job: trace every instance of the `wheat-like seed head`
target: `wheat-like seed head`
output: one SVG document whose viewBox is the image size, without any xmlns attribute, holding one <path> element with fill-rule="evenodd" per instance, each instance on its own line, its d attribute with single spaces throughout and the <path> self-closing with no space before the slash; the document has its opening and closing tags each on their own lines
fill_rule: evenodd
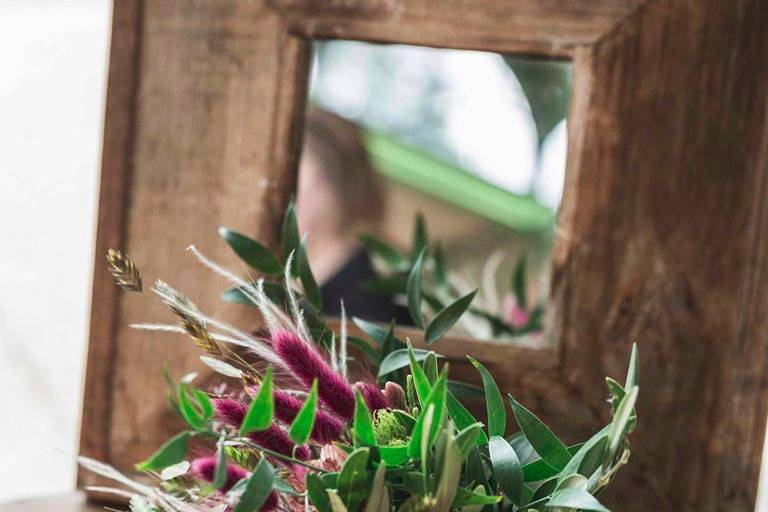
<svg viewBox="0 0 768 512">
<path fill-rule="evenodd" d="M 182 316 L 181 326 L 191 338 L 198 347 L 210 354 L 219 356 L 222 355 L 222 350 L 220 346 L 212 336 L 205 325 L 196 319 L 194 318 Z"/>
<path fill-rule="evenodd" d="M 123 289 L 128 291 L 141 292 L 143 288 L 140 273 L 138 268 L 128 255 L 118 250 L 109 249 L 106 256 L 109 264 L 110 270 L 116 284 Z"/>
</svg>

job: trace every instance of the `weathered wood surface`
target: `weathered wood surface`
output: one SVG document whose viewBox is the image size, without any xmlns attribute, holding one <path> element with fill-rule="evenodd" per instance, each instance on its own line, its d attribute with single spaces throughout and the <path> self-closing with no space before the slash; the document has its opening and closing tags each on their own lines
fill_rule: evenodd
<svg viewBox="0 0 768 512">
<path fill-rule="evenodd" d="M 440 345 L 459 375 L 476 376 L 461 356 L 469 350 L 494 370 L 503 389 L 520 397 L 570 441 L 596 428 L 607 419 L 603 375 L 622 376 L 632 340 L 641 346 L 640 426 L 633 442 L 633 460 L 603 498 L 619 510 L 751 510 L 754 504 L 768 399 L 768 346 L 765 203 L 768 142 L 766 126 L 768 69 L 768 4 L 755 0 L 679 0 L 617 1 L 375 0 L 339 1 L 284 0 L 116 1 L 110 74 L 82 449 L 86 454 L 126 467 L 150 452 L 175 428 L 163 400 L 162 364 L 167 361 L 177 375 L 196 366 L 198 353 L 191 344 L 129 330 L 129 322 L 171 319 L 146 297 L 115 293 L 102 262 L 107 247 L 125 248 L 143 268 L 147 285 L 157 276 L 187 291 L 203 310 L 243 326 L 254 320 L 252 314 L 221 304 L 216 297 L 225 284 L 197 266 L 183 248 L 193 241 L 218 260 L 234 266 L 236 262 L 215 231 L 222 223 L 274 243 L 284 204 L 294 185 L 308 62 L 306 37 L 334 37 L 526 53 L 575 59 L 575 98 L 569 126 L 568 173 L 556 247 L 550 333 L 560 346 L 555 352 L 448 341 Z"/>
<path fill-rule="evenodd" d="M 632 463 L 612 488 L 608 500 L 621 510 L 750 510 L 754 508 L 768 401 L 768 345 L 766 309 L 766 178 L 768 43 L 768 3 L 757 1 L 680 1 L 651 1 L 595 45 L 576 55 L 577 90 L 572 121 L 569 176 L 560 224 L 561 238 L 557 253 L 554 290 L 559 317 L 557 335 L 563 344 L 565 376 L 580 388 L 584 399 L 598 406 L 602 398 L 599 376 L 616 373 L 625 364 L 627 344 L 637 340 L 641 350 L 641 394 Z"/>
</svg>

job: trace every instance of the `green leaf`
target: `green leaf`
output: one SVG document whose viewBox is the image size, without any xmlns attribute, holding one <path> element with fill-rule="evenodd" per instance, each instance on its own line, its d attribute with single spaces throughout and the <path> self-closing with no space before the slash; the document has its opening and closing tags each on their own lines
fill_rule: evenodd
<svg viewBox="0 0 768 512">
<path fill-rule="evenodd" d="M 271 366 L 269 366 L 263 378 L 257 394 L 251 401 L 247 412 L 241 424 L 239 434 L 243 436 L 251 432 L 267 430 L 272 424 L 274 412 L 273 381 L 273 371 Z"/>
<path fill-rule="evenodd" d="M 571 456 L 567 449 L 563 444 L 543 422 L 531 412 L 520 404 L 509 394 L 510 403 L 518 424 L 528 440 L 536 451 L 546 463 L 558 470 L 562 470 L 570 460 Z"/>
<path fill-rule="evenodd" d="M 378 257 L 390 267 L 393 271 L 401 271 L 407 269 L 409 266 L 408 260 L 397 250 L 385 242 L 370 234 L 361 234 L 359 239 L 374 256 Z"/>
<path fill-rule="evenodd" d="M 630 419 L 632 415 L 637 398 L 639 389 L 637 386 L 633 386 L 627 393 L 618 406 L 610 427 L 608 438 L 608 456 L 605 462 L 610 463 L 620 446 Z"/>
<path fill-rule="evenodd" d="M 471 450 L 475 445 L 480 435 L 484 431 L 482 430 L 483 424 L 480 422 L 476 422 L 460 430 L 456 436 L 456 440 L 461 456 L 461 461 L 465 460 Z"/>
<path fill-rule="evenodd" d="M 496 436 L 503 436 L 506 429 L 506 412 L 502 396 L 493 378 L 488 370 L 479 362 L 475 359 L 468 356 L 470 361 L 480 374 L 482 379 L 486 398 L 486 404 L 488 416 L 488 433 L 489 437 Z"/>
<path fill-rule="evenodd" d="M 378 377 L 382 377 L 397 370 L 405 367 L 409 365 L 410 361 L 408 353 L 408 349 L 398 349 L 388 354 L 381 362 L 378 373 Z M 412 349 L 415 360 L 416 362 L 423 361 L 431 351 L 420 349 Z M 438 355 L 437 357 L 443 357 Z"/>
<path fill-rule="evenodd" d="M 577 509 L 582 511 L 597 512 L 611 512 L 604 506 L 593 496 L 588 492 L 584 490 L 572 488 L 566 488 L 557 491 L 554 493 L 547 504 L 547 508 L 553 508 L 560 507 L 566 509 Z"/>
<path fill-rule="evenodd" d="M 420 211 L 416 216 L 412 240 L 412 258 L 414 259 L 424 251 L 427 249 L 428 239 L 426 227 L 423 215 Z"/>
<path fill-rule="evenodd" d="M 374 430 L 373 422 L 369 411 L 361 394 L 355 390 L 355 404 L 353 430 L 355 440 L 364 446 L 377 446 Z"/>
<path fill-rule="evenodd" d="M 386 466 L 393 467 L 401 465 L 408 460 L 408 445 L 395 445 L 393 446 L 379 446 L 378 448 L 380 457 Z"/>
<path fill-rule="evenodd" d="M 224 443 L 225 439 L 222 435 L 219 439 L 217 443 L 215 472 L 214 470 L 214 477 L 210 485 L 211 488 L 217 490 L 224 486 L 227 481 L 228 472 L 227 469 L 227 457 L 226 452 L 224 449 Z"/>
<path fill-rule="evenodd" d="M 459 507 L 473 505 L 492 505 L 500 502 L 502 498 L 501 496 L 489 495 L 485 494 L 483 486 L 477 486 L 474 492 L 464 488 L 458 488 L 453 504 L 454 507 Z"/>
<path fill-rule="evenodd" d="M 192 393 L 187 385 L 180 385 L 177 393 L 179 408 L 181 414 L 183 418 L 190 426 L 196 430 L 202 430 L 206 425 L 206 421 L 204 412 L 198 404 L 194 404 L 190 399 L 189 394 Z"/>
<path fill-rule="evenodd" d="M 524 480 L 527 482 L 536 482 L 548 479 L 559 474 L 559 470 L 553 468 L 544 461 L 539 458 L 524 465 L 523 468 Z M 569 454 L 573 456 L 584 446 L 582 443 L 568 447 Z"/>
<path fill-rule="evenodd" d="M 450 511 L 455 497 L 461 476 L 462 462 L 461 456 L 456 441 L 448 434 L 445 443 L 444 452 L 442 458 L 442 467 L 440 473 L 440 478 L 437 489 L 435 493 L 435 511 Z"/>
<path fill-rule="evenodd" d="M 298 445 L 303 445 L 308 441 L 314 426 L 317 410 L 317 402 L 318 386 L 316 378 L 312 385 L 308 396 L 292 423 L 288 431 L 289 437 L 292 441 Z"/>
<path fill-rule="evenodd" d="M 159 471 L 165 468 L 184 461 L 188 452 L 188 441 L 190 437 L 190 432 L 183 431 L 168 440 L 154 453 L 147 459 L 136 466 L 139 471 Z"/>
<path fill-rule="evenodd" d="M 436 242 L 434 245 L 433 256 L 435 281 L 441 286 L 445 287 L 448 283 L 443 250 L 441 244 Z"/>
<path fill-rule="evenodd" d="M 536 490 L 533 494 L 530 499 L 530 503 L 534 503 L 549 497 L 555 490 L 557 482 L 556 478 L 552 477 L 541 484 Z"/>
<path fill-rule="evenodd" d="M 414 349 L 409 346 L 407 350 L 408 354 L 411 373 L 419 402 L 425 407 L 425 401 L 431 390 L 431 385 L 422 367 L 417 362 L 415 356 Z"/>
<path fill-rule="evenodd" d="M 192 388 L 192 391 L 200 407 L 203 419 L 207 421 L 213 417 L 214 411 L 212 403 L 208 395 L 204 392 L 198 389 Z"/>
<path fill-rule="evenodd" d="M 300 243 L 300 238 L 296 216 L 295 201 L 292 199 L 287 206 L 282 225 L 282 252 L 284 263 L 292 252 L 296 257 Z M 297 267 L 293 267 L 292 275 L 297 276 L 295 269 Z"/>
<path fill-rule="evenodd" d="M 343 467 L 338 479 L 338 494 L 350 512 L 355 512 L 359 507 L 363 500 L 367 497 L 368 487 L 366 468 L 369 456 L 369 448 L 358 448 L 349 455 Z"/>
<path fill-rule="evenodd" d="M 566 478 L 573 474 L 580 474 L 589 477 L 601 464 L 603 460 L 608 440 L 608 433 L 609 427 L 605 427 L 589 439 L 575 454 L 558 476 L 557 481 L 558 486 Z"/>
<path fill-rule="evenodd" d="M 415 326 L 420 329 L 423 328 L 423 318 L 421 308 L 422 294 L 421 289 L 422 269 L 426 252 L 426 248 L 422 248 L 410 272 L 407 285 L 407 299 L 408 309 Z"/>
<path fill-rule="evenodd" d="M 375 472 L 371 488 L 364 511 L 365 512 L 389 512 L 389 492 L 385 481 L 386 465 L 380 465 Z"/>
<path fill-rule="evenodd" d="M 287 293 L 283 284 L 263 281 L 263 288 L 266 296 L 271 302 L 281 308 L 285 309 L 288 299 Z M 221 294 L 221 298 L 225 301 L 230 303 L 247 305 L 253 307 L 259 307 L 243 290 L 242 287 L 238 286 L 229 289 Z"/>
<path fill-rule="evenodd" d="M 240 233 L 221 227 L 219 231 L 220 236 L 224 239 L 243 261 L 256 270 L 267 275 L 280 275 L 282 272 L 282 266 L 271 251 L 258 242 Z"/>
<path fill-rule="evenodd" d="M 306 246 L 306 237 L 304 237 L 301 242 L 298 249 L 296 265 L 298 274 L 304 290 L 304 295 L 311 305 L 319 311 L 322 311 L 322 300 L 319 287 L 312 272 L 308 258 Z"/>
<path fill-rule="evenodd" d="M 429 431 L 426 435 L 427 443 L 427 448 L 432 445 L 436 437 L 442 422 L 445 412 L 445 406 L 447 397 L 446 374 L 444 370 L 422 404 L 422 411 L 418 418 L 411 435 L 411 441 L 409 447 L 409 455 L 413 457 L 420 456 L 424 456 L 423 446 L 421 443 L 423 440 L 422 433 L 425 429 Z M 433 406 L 433 412 L 434 416 L 428 426 L 427 424 L 426 413 L 429 406 Z"/>
<path fill-rule="evenodd" d="M 373 340 L 377 342 L 380 347 L 384 347 L 386 341 L 389 333 L 389 331 L 372 322 L 367 321 L 358 317 L 353 317 L 352 320 L 354 324 Z"/>
<path fill-rule="evenodd" d="M 521 500 L 524 482 L 523 477 L 522 466 L 518 457 L 511 445 L 502 437 L 495 435 L 489 439 L 488 448 L 494 475 L 504 493 L 511 501 L 517 505 L 521 505 Z"/>
<path fill-rule="evenodd" d="M 437 358 L 435 353 L 430 351 L 425 358 L 423 362 L 423 368 L 428 379 L 431 385 L 433 383 L 437 380 L 438 375 Z"/>
<path fill-rule="evenodd" d="M 274 469 L 266 459 L 262 457 L 259 461 L 248 480 L 234 512 L 254 512 L 259 510 L 266 501 L 272 491 L 274 480 Z M 310 476 L 316 476 L 308 473 L 307 479 L 309 482 Z M 319 506 L 317 510 L 321 510 Z"/>
<path fill-rule="evenodd" d="M 316 473 L 307 473 L 305 481 L 310 502 L 317 508 L 318 512 L 331 512 L 331 506 L 327 491 L 328 489 L 322 479 Z"/>
<path fill-rule="evenodd" d="M 515 268 L 513 275 L 512 289 L 519 307 L 525 310 L 528 308 L 527 304 L 526 283 L 525 279 L 526 273 L 526 258 L 522 257 L 518 262 Z"/>
<path fill-rule="evenodd" d="M 639 370 L 638 351 L 636 343 L 633 343 L 624 389 L 629 389 L 634 386 L 638 386 Z"/>
<path fill-rule="evenodd" d="M 450 417 L 458 430 L 462 430 L 474 424 L 478 423 L 476 419 L 471 414 L 452 393 L 447 392 L 446 401 L 446 408 Z M 484 431 L 481 430 L 476 440 L 476 444 L 480 446 L 488 443 L 488 438 Z"/>
<path fill-rule="evenodd" d="M 469 307 L 477 291 L 476 290 L 458 299 L 443 309 L 434 317 L 425 330 L 425 340 L 427 344 L 432 344 L 443 336 L 458 320 L 466 311 Z"/>
</svg>

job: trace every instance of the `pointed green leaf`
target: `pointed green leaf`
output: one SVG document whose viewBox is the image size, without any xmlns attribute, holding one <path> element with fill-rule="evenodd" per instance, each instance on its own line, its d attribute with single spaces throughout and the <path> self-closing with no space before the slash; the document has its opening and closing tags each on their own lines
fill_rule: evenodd
<svg viewBox="0 0 768 512">
<path fill-rule="evenodd" d="M 262 457 L 253 471 L 247 482 L 244 490 L 233 512 L 256 512 L 263 506 L 272 491 L 274 482 L 274 469 L 268 461 Z M 308 478 L 315 475 L 308 475 Z"/>
<path fill-rule="evenodd" d="M 491 505 L 495 504 L 501 501 L 502 497 L 493 495 L 487 495 L 482 485 L 478 485 L 473 492 L 463 488 L 458 488 L 453 504 L 453 507 L 460 507 L 478 505 L 478 506 Z"/>
<path fill-rule="evenodd" d="M 263 284 L 265 294 L 270 301 L 281 308 L 285 308 L 287 303 L 288 297 L 285 288 L 282 284 L 264 281 Z M 243 290 L 241 286 L 236 286 L 222 293 L 221 296 L 222 300 L 230 303 L 247 305 L 253 307 L 259 307 Z"/>
<path fill-rule="evenodd" d="M 414 264 L 409 275 L 407 286 L 407 297 L 408 309 L 412 320 L 417 328 L 423 328 L 423 320 L 421 308 L 422 294 L 421 290 L 422 270 L 426 251 L 426 247 L 420 251 L 419 255 Z"/>
<path fill-rule="evenodd" d="M 558 476 L 557 481 L 558 486 L 566 478 L 573 474 L 580 474 L 587 477 L 591 476 L 597 468 L 601 465 L 603 461 L 608 440 L 608 431 L 609 427 L 605 427 L 586 442 L 572 458 Z"/>
<path fill-rule="evenodd" d="M 374 256 L 378 257 L 389 266 L 391 270 L 400 271 L 407 269 L 409 265 L 408 260 L 397 250 L 385 242 L 374 236 L 369 234 L 365 234 L 358 236 L 361 242 Z"/>
<path fill-rule="evenodd" d="M 271 425 L 273 420 L 274 410 L 273 385 L 273 371 L 271 365 L 267 370 L 265 374 L 256 396 L 251 401 L 247 412 L 240 427 L 240 435 L 243 436 L 251 432 L 267 430 Z"/>
<path fill-rule="evenodd" d="M 624 387 L 625 390 L 638 385 L 639 371 L 639 365 L 637 344 L 633 343 L 628 370 Z"/>
<path fill-rule="evenodd" d="M 552 496 L 547 504 L 547 508 L 553 508 L 560 507 L 564 509 L 577 509 L 582 511 L 595 512 L 611 512 L 604 506 L 593 496 L 588 492 L 584 490 L 571 488 L 567 488 L 556 491 Z"/>
<path fill-rule="evenodd" d="M 530 498 L 530 502 L 533 503 L 547 498 L 555 491 L 557 480 L 556 478 L 552 477 L 541 484 L 536 490 Z"/>
<path fill-rule="evenodd" d="M 449 434 L 446 439 L 439 482 L 435 494 L 435 498 L 436 502 L 434 511 L 450 511 L 455 497 L 461 476 L 462 462 L 461 456 L 456 442 Z"/>
<path fill-rule="evenodd" d="M 267 275 L 280 275 L 282 272 L 282 266 L 271 251 L 258 242 L 238 232 L 222 227 L 219 230 L 220 236 L 224 239 L 243 261 L 256 270 Z"/>
<path fill-rule="evenodd" d="M 168 440 L 154 453 L 147 459 L 136 466 L 139 471 L 159 471 L 165 468 L 181 462 L 186 459 L 188 451 L 188 441 L 191 434 L 187 431 L 183 431 Z"/>
<path fill-rule="evenodd" d="M 353 431 L 355 440 L 364 446 L 377 446 L 374 430 L 373 422 L 369 411 L 361 394 L 355 390 L 355 405 L 353 425 Z"/>
<path fill-rule="evenodd" d="M 441 286 L 446 286 L 448 283 L 443 250 L 441 244 L 436 242 L 434 245 L 433 256 L 435 281 Z"/>
<path fill-rule="evenodd" d="M 219 439 L 217 443 L 215 472 L 214 470 L 214 477 L 210 485 L 211 488 L 217 490 L 224 486 L 227 481 L 228 474 L 227 465 L 227 457 L 226 452 L 224 449 L 224 443 L 225 439 L 222 435 Z"/>
<path fill-rule="evenodd" d="M 358 448 L 351 453 L 345 462 L 338 479 L 338 494 L 341 499 L 350 512 L 355 512 L 366 497 L 368 491 L 366 467 L 368 462 L 369 452 L 369 448 Z"/>
<path fill-rule="evenodd" d="M 432 344 L 443 336 L 458 320 L 466 311 L 474 298 L 477 291 L 476 290 L 458 299 L 439 312 L 429 324 L 425 331 L 425 340 L 427 344 Z"/>
<path fill-rule="evenodd" d="M 431 384 L 435 382 L 438 376 L 437 358 L 435 353 L 430 351 L 425 358 L 423 364 L 423 368 L 428 379 Z"/>
<path fill-rule="evenodd" d="M 414 386 L 420 403 L 424 406 L 428 395 L 431 389 L 430 383 L 421 365 L 417 363 L 414 350 L 410 345 L 407 350 L 409 359 L 410 368 Z"/>
<path fill-rule="evenodd" d="M 409 447 L 409 455 L 413 457 L 424 455 L 422 443 L 423 439 L 427 438 L 427 449 L 431 446 L 436 437 L 443 420 L 447 395 L 446 382 L 446 373 L 444 370 L 422 404 L 422 412 L 417 420 L 411 435 L 411 441 Z M 426 412 L 429 406 L 433 406 L 433 417 L 427 426 Z M 429 433 L 423 434 L 426 428 Z"/>
<path fill-rule="evenodd" d="M 523 465 L 524 480 L 527 482 L 536 482 L 548 479 L 559 474 L 560 470 L 553 468 L 537 456 L 536 460 L 530 462 Z M 574 456 L 584 445 L 583 443 L 568 447 L 568 451 L 571 456 Z"/>
<path fill-rule="evenodd" d="M 470 451 L 475 445 L 480 435 L 484 431 L 482 430 L 483 424 L 480 422 L 476 422 L 460 430 L 456 436 L 456 442 L 459 449 L 462 461 L 466 459 Z"/>
<path fill-rule="evenodd" d="M 304 237 L 300 243 L 296 259 L 296 269 L 302 284 L 304 291 L 304 295 L 311 305 L 320 312 L 322 309 L 322 300 L 319 287 L 312 272 L 308 257 L 306 245 L 306 237 Z"/>
<path fill-rule="evenodd" d="M 489 437 L 496 436 L 503 436 L 506 429 L 506 412 L 502 396 L 493 378 L 488 370 L 479 362 L 473 358 L 468 356 L 469 360 L 481 375 L 485 393 L 488 418 L 488 433 Z"/>
<path fill-rule="evenodd" d="M 518 424 L 525 435 L 533 447 L 545 462 L 556 469 L 561 470 L 565 467 L 570 460 L 571 456 L 567 449 L 563 444 L 543 422 L 531 412 L 520 404 L 509 394 L 510 403 Z"/>
<path fill-rule="evenodd" d="M 388 354 L 381 362 L 378 373 L 378 377 L 382 377 L 397 370 L 405 367 L 409 365 L 410 361 L 408 353 L 408 349 L 398 349 Z M 419 362 L 424 360 L 431 351 L 420 349 L 412 349 L 415 361 Z M 442 358 L 443 356 L 437 355 L 437 357 Z"/>
<path fill-rule="evenodd" d="M 408 460 L 408 445 L 395 445 L 393 446 L 379 446 L 378 448 L 380 457 L 386 466 L 391 467 L 399 466 Z"/>
<path fill-rule="evenodd" d="M 311 504 L 316 508 L 318 512 L 331 512 L 332 508 L 330 502 L 327 492 L 328 488 L 320 477 L 314 473 L 308 473 L 305 480 L 308 494 Z"/>
<path fill-rule="evenodd" d="M 381 364 L 381 355 L 379 350 L 364 339 L 352 336 L 347 336 L 347 342 L 348 344 L 357 348 L 373 365 L 378 366 Z"/>
<path fill-rule="evenodd" d="M 317 386 L 318 386 L 316 378 L 313 383 L 307 398 L 290 426 L 288 434 L 290 439 L 298 445 L 303 445 L 308 441 L 314 426 L 317 410 L 317 395 L 318 391 Z"/>
<path fill-rule="evenodd" d="M 284 216 L 282 227 L 282 255 L 285 262 L 291 253 L 296 257 L 300 243 L 300 238 L 296 216 L 296 212 L 295 201 L 292 199 L 289 203 Z M 292 276 L 297 277 L 296 267 L 293 265 Z"/>
<path fill-rule="evenodd" d="M 427 250 L 428 243 L 428 239 L 426 226 L 423 215 L 420 211 L 416 216 L 412 240 L 412 251 L 411 255 L 414 260 L 422 251 Z"/>
<path fill-rule="evenodd" d="M 477 399 L 484 397 L 484 392 L 483 388 L 474 385 L 459 381 L 452 380 L 448 380 L 448 389 L 456 398 L 468 400 Z"/>
<path fill-rule="evenodd" d="M 522 502 L 521 500 L 523 488 L 523 477 L 522 466 L 518 457 L 511 445 L 503 438 L 497 435 L 493 435 L 489 440 L 488 448 L 494 475 L 505 495 L 514 503 L 519 506 Z"/>
<path fill-rule="evenodd" d="M 201 407 L 190 399 L 190 394 L 194 394 L 194 393 L 189 386 L 183 384 L 178 386 L 177 399 L 178 397 L 179 410 L 183 418 L 190 426 L 196 430 L 200 430 L 205 428 L 206 422 L 204 412 Z"/>
<path fill-rule="evenodd" d="M 458 430 L 462 430 L 474 424 L 478 423 L 476 419 L 471 414 L 452 393 L 448 392 L 446 398 L 446 408 L 449 415 Z M 484 431 L 481 430 L 476 440 L 476 445 L 481 446 L 488 443 L 488 438 Z"/>
<path fill-rule="evenodd" d="M 609 463 L 612 460 L 621 444 L 623 438 L 634 409 L 639 389 L 637 386 L 633 386 L 627 393 L 618 406 L 610 427 L 608 438 L 608 456 L 605 463 Z"/>
</svg>

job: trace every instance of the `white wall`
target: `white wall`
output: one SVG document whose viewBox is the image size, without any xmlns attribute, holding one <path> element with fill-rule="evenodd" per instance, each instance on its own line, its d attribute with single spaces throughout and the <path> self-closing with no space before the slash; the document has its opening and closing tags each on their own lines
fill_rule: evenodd
<svg viewBox="0 0 768 512">
<path fill-rule="evenodd" d="M 76 453 L 91 274 L 99 160 L 111 2 L 107 0 L 0 0 L 0 404 L 0 501 L 26 496 L 59 493 L 73 488 L 75 471 L 72 455 Z"/>
</svg>

